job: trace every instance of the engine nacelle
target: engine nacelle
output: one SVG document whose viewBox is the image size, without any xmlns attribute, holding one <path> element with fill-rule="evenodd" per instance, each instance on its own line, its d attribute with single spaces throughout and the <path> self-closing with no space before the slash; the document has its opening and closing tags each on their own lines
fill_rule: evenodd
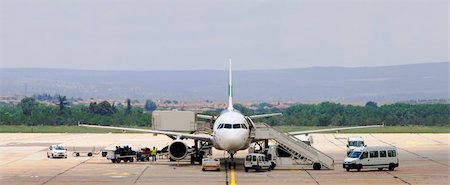
<svg viewBox="0 0 450 185">
<path fill-rule="evenodd" d="M 188 145 L 181 140 L 174 140 L 169 144 L 168 148 L 168 152 L 171 159 L 175 160 L 179 160 L 183 159 L 187 156 L 189 148 L 188 149 Z"/>
</svg>

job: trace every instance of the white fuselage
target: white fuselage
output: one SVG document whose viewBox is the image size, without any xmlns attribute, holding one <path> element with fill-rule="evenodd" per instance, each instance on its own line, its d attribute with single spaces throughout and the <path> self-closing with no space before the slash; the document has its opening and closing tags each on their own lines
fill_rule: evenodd
<svg viewBox="0 0 450 185">
<path fill-rule="evenodd" d="M 220 150 L 225 150 L 232 154 L 236 153 L 236 151 L 247 149 L 249 147 L 250 139 L 250 128 L 248 123 L 244 116 L 239 112 L 235 110 L 224 110 L 221 114 L 216 120 L 213 127 L 213 141 L 214 147 Z"/>
</svg>

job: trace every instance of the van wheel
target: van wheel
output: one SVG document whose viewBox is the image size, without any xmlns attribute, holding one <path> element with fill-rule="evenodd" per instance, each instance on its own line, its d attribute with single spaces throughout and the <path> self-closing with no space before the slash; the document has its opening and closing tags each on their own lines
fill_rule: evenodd
<svg viewBox="0 0 450 185">
<path fill-rule="evenodd" d="M 394 164 L 390 163 L 392 164 L 389 164 L 389 168 L 388 169 L 389 171 L 393 171 L 395 168 Z"/>
<path fill-rule="evenodd" d="M 258 166 L 254 169 L 259 172 L 260 170 L 261 172 L 261 166 Z"/>
<path fill-rule="evenodd" d="M 346 171 L 349 171 L 351 169 L 347 168 L 346 167 Z"/>
<path fill-rule="evenodd" d="M 47 153 L 47 158 L 51 158 L 50 157 Z"/>
<path fill-rule="evenodd" d="M 79 157 L 80 155 L 81 154 L 77 152 L 76 155 L 76 157 Z"/>
<path fill-rule="evenodd" d="M 205 168 L 202 168 L 202 171 L 205 171 Z"/>
<path fill-rule="evenodd" d="M 121 161 L 121 159 L 117 159 L 116 162 L 116 163 L 120 163 Z"/>
<path fill-rule="evenodd" d="M 90 151 L 88 154 L 89 158 L 90 157 L 93 155 Z"/>
<path fill-rule="evenodd" d="M 362 167 L 362 164 L 359 164 L 357 168 L 357 171 L 361 171 Z"/>
<path fill-rule="evenodd" d="M 379 171 L 382 171 L 384 169 L 382 168 L 378 168 Z"/>
<path fill-rule="evenodd" d="M 248 172 L 249 170 L 249 169 L 245 167 L 245 172 Z"/>
</svg>

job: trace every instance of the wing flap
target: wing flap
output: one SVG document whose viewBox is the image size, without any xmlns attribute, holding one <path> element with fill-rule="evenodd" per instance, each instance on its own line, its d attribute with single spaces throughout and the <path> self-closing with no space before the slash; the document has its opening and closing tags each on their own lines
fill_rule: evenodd
<svg viewBox="0 0 450 185">
<path fill-rule="evenodd" d="M 308 134 L 313 133 L 330 132 L 345 130 L 356 129 L 370 128 L 379 127 L 383 127 L 384 125 L 382 124 L 380 125 L 374 125 L 360 126 L 350 127 L 332 128 L 328 129 L 310 130 L 306 131 L 290 132 L 287 134 L 291 135 L 295 135 Z"/>
</svg>

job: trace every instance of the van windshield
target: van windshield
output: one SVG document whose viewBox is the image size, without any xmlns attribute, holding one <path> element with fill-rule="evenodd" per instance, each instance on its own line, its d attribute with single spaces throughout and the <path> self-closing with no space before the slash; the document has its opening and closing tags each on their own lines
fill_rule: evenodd
<svg viewBox="0 0 450 185">
<path fill-rule="evenodd" d="M 361 154 L 362 153 L 358 151 L 354 151 L 352 152 L 347 156 L 350 158 L 359 158 Z"/>
<path fill-rule="evenodd" d="M 362 141 L 349 141 L 348 144 L 350 146 L 360 147 L 364 146 L 364 142 Z"/>
</svg>

